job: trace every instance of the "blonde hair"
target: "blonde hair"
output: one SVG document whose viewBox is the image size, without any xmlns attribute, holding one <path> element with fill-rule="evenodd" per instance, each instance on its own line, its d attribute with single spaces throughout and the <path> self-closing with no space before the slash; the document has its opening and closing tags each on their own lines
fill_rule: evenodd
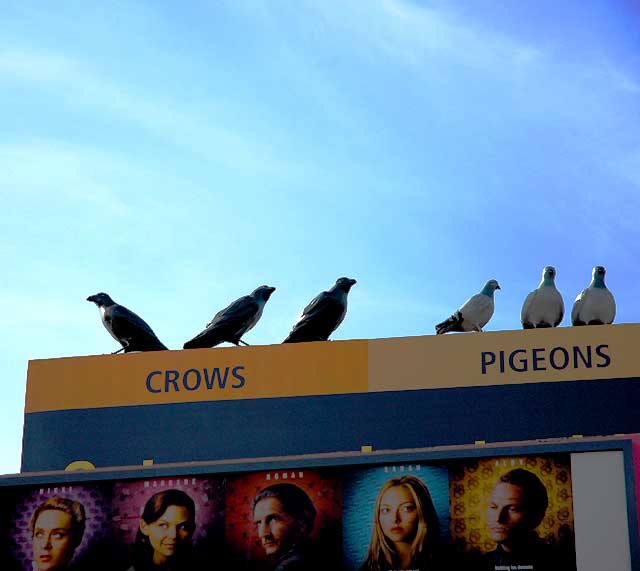
<svg viewBox="0 0 640 571">
<path fill-rule="evenodd" d="M 431 496 L 427 487 L 422 480 L 412 475 L 406 475 L 401 477 L 388 480 L 380 489 L 377 496 L 374 509 L 371 539 L 366 559 L 361 569 L 369 571 L 380 571 L 397 568 L 396 554 L 394 545 L 385 535 L 382 529 L 379 516 L 382 498 L 385 492 L 391 488 L 398 486 L 408 490 L 415 503 L 418 517 L 418 524 L 416 534 L 411 545 L 411 563 L 431 556 L 431 549 L 436 542 L 439 534 L 439 525 L 437 516 Z"/>
</svg>

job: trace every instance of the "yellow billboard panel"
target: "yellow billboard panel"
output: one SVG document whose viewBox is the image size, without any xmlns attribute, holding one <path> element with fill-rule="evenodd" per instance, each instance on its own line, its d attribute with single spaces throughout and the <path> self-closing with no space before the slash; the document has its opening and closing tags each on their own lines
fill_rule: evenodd
<svg viewBox="0 0 640 571">
<path fill-rule="evenodd" d="M 167 351 L 29 361 L 26 401 L 26 412 L 135 405 L 194 402 L 272 397 L 335 394 L 367 391 L 367 341 L 349 341 L 337 343 L 308 343 L 298 347 L 284 345 Z"/>
<path fill-rule="evenodd" d="M 26 402 L 26 413 L 31 412 L 138 405 L 373 392 L 384 391 L 482 386 L 560 381 L 640 377 L 640 361 L 635 357 L 640 340 L 640 324 L 579 327 L 367 340 L 304 343 L 266 346 L 236 347 L 36 360 L 29 362 Z"/>
<path fill-rule="evenodd" d="M 640 324 L 573 327 L 498 332 L 371 340 L 368 345 L 369 377 L 368 389 L 372 391 L 483 386 L 535 382 L 640 377 L 640 363 L 636 356 L 640 342 Z"/>
</svg>

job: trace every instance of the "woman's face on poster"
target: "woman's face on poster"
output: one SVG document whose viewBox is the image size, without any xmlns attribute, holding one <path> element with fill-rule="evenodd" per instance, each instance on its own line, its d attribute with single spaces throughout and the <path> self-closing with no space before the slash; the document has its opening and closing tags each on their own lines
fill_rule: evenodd
<svg viewBox="0 0 640 571">
<path fill-rule="evenodd" d="M 381 499 L 379 511 L 379 519 L 380 525 L 385 536 L 391 541 L 395 543 L 411 543 L 415 537 L 418 525 L 418 510 L 414 499 L 410 491 L 406 486 L 393 486 L 384 492 Z"/>
<path fill-rule="evenodd" d="M 149 524 L 141 520 L 140 524 L 140 528 L 143 534 L 147 536 L 153 550 L 153 555 L 154 563 L 160 564 L 176 555 L 184 545 L 190 541 L 194 527 L 192 517 L 188 509 L 182 506 L 170 505 L 160 517 L 155 521 Z"/>
<path fill-rule="evenodd" d="M 34 525 L 32 541 L 34 570 L 39 571 L 52 571 L 65 569 L 72 558 L 75 550 L 72 528 L 72 516 L 64 511 L 53 509 L 46 509 L 39 514 Z"/>
</svg>

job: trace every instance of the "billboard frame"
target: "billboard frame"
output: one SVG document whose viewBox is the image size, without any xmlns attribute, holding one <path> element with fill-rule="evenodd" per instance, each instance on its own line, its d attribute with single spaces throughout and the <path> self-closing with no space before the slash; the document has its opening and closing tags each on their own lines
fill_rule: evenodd
<svg viewBox="0 0 640 571">
<path fill-rule="evenodd" d="M 279 457 L 164 464 L 144 466 L 128 466 L 80 470 L 37 472 L 0 476 L 0 488 L 42 485 L 58 485 L 116 480 L 156 478 L 176 476 L 195 476 L 288 469 L 354 467 L 363 465 L 372 466 L 408 462 L 431 462 L 487 457 L 500 457 L 564 453 L 620 451 L 623 458 L 630 554 L 633 571 L 640 571 L 640 543 L 633 443 L 631 435 L 627 437 L 622 435 L 612 437 L 590 438 L 577 437 L 550 441 L 534 441 L 491 444 L 479 443 L 475 445 L 364 452 L 350 452 Z"/>
</svg>

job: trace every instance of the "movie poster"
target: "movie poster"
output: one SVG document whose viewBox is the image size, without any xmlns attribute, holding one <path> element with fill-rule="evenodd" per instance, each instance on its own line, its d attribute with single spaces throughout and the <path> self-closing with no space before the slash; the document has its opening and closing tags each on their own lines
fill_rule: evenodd
<svg viewBox="0 0 640 571">
<path fill-rule="evenodd" d="M 450 463 L 451 525 L 452 538 L 458 553 L 465 560 L 464 569 L 471 571 L 574 571 L 576 565 L 575 553 L 570 458 L 568 454 L 473 459 Z"/>
<path fill-rule="evenodd" d="M 113 490 L 113 500 L 111 505 L 114 546 L 114 555 L 119 563 L 111 569 L 123 571 L 137 571 L 158 568 L 170 568 L 175 571 L 187 571 L 204 568 L 216 568 L 223 548 L 225 483 L 223 478 L 170 477 L 115 483 Z"/>
<path fill-rule="evenodd" d="M 238 571 L 326 571 L 331 570 L 370 571 L 576 571 L 570 454 L 536 455 L 395 464 L 346 468 L 300 469 L 194 477 L 169 477 L 76 484 L 4 487 L 0 489 L 0 570 L 5 571 L 124 571 L 219 569 Z"/>
<path fill-rule="evenodd" d="M 24 489 L 18 488 L 11 498 L 3 491 L 2 532 L 6 540 L 2 555 L 1 569 L 13 571 L 73 571 L 85 569 L 100 571 L 110 569 L 109 550 L 109 486 L 91 485 L 66 485 L 41 486 Z"/>
<path fill-rule="evenodd" d="M 239 569 L 255 571 L 285 571 L 289 569 L 304 569 L 310 571 L 342 569 L 341 515 L 342 489 L 339 473 L 332 471 L 297 469 L 238 475 L 228 479 L 225 539 L 230 554 L 226 569 Z"/>
<path fill-rule="evenodd" d="M 344 476 L 343 524 L 344 528 L 344 569 L 351 571 L 430 570 L 451 567 L 446 546 L 450 543 L 449 526 L 449 484 L 447 467 L 414 463 L 356 469 Z"/>
</svg>

